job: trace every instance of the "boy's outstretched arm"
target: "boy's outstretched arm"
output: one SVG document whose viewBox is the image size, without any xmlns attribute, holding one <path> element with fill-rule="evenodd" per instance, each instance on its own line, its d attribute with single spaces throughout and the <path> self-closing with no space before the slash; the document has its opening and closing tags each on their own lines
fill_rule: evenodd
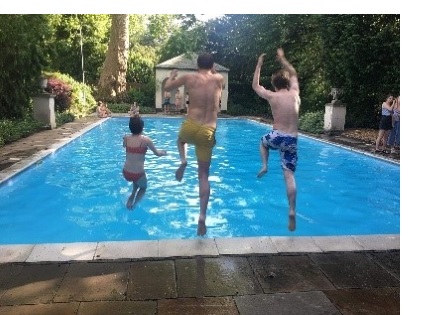
<svg viewBox="0 0 429 315">
<path fill-rule="evenodd" d="M 266 98 L 266 94 L 265 96 L 267 90 L 262 86 L 259 84 L 260 78 L 260 73 L 263 62 L 263 59 L 265 55 L 265 53 L 264 53 L 259 56 L 255 70 L 253 78 L 252 87 L 255 92 L 261 97 Z"/>
<path fill-rule="evenodd" d="M 294 67 L 286 60 L 283 49 L 282 48 L 278 48 L 277 51 L 277 59 L 282 65 L 285 70 L 289 72 L 291 77 L 293 76 L 297 76 L 297 73 Z"/>
<path fill-rule="evenodd" d="M 289 72 L 290 78 L 290 90 L 295 90 L 299 93 L 300 92 L 298 80 L 297 72 L 290 62 L 287 61 L 285 57 L 284 52 L 282 48 L 278 48 L 277 51 L 277 59 L 281 64 L 285 70 Z"/>
</svg>

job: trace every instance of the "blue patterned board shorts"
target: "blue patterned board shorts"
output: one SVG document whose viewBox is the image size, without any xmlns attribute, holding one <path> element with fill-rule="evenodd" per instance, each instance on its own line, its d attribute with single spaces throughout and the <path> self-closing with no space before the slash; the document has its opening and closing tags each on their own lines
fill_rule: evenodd
<svg viewBox="0 0 429 315">
<path fill-rule="evenodd" d="M 298 159 L 297 152 L 297 137 L 277 131 L 275 129 L 263 136 L 262 135 L 261 142 L 265 148 L 275 150 L 279 150 L 281 161 L 281 166 L 283 170 L 289 170 L 295 172 Z"/>
</svg>

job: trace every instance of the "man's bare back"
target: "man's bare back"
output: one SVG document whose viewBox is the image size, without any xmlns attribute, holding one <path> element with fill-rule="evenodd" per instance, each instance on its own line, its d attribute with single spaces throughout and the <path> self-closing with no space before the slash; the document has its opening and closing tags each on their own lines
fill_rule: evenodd
<svg viewBox="0 0 429 315">
<path fill-rule="evenodd" d="M 177 70 L 173 70 L 171 74 L 172 78 L 171 85 L 174 87 L 184 85 L 189 94 L 188 118 L 193 120 L 202 125 L 216 128 L 216 123 L 218 111 L 218 105 L 223 83 L 223 78 L 221 74 L 217 73 L 213 73 L 213 70 L 199 69 L 197 73 L 185 74 L 176 79 L 177 74 Z M 170 85 L 166 86 L 166 88 L 170 88 Z"/>
</svg>

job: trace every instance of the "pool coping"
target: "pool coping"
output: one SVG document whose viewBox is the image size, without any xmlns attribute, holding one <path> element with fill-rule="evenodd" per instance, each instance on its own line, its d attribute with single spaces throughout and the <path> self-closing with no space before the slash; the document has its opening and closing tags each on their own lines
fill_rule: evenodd
<svg viewBox="0 0 429 315">
<path fill-rule="evenodd" d="M 281 254 L 314 253 L 349 251 L 367 251 L 400 250 L 400 234 L 375 234 L 373 235 L 320 236 L 275 236 L 253 237 L 223 238 L 210 238 L 180 239 L 137 241 L 114 241 L 63 243 L 23 244 L 0 245 L 0 263 L 16 263 L 86 261 L 121 260 L 156 259 L 176 257 L 206 256 L 213 257 L 224 255 L 248 255 Z M 97 121 L 66 138 L 60 140 L 48 148 L 38 152 L 31 156 L 21 160 L 0 173 L 0 185 L 31 166 L 105 121 L 105 119 Z M 383 160 L 390 163 L 398 164 L 400 163 L 359 150 L 306 135 L 302 135 L 313 139 Z M 113 117 L 122 117 L 122 115 L 116 115 Z M 252 120 L 261 124 L 265 123 Z"/>
</svg>

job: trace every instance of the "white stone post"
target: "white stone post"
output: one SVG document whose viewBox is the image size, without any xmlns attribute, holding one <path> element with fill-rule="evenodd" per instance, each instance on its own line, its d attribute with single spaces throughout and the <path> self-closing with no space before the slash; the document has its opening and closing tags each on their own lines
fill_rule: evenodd
<svg viewBox="0 0 429 315">
<path fill-rule="evenodd" d="M 324 129 L 325 133 L 340 133 L 344 130 L 346 111 L 346 104 L 343 104 L 339 99 L 325 105 L 324 124 Z"/>
<path fill-rule="evenodd" d="M 50 126 L 51 129 L 57 128 L 56 127 L 54 100 L 55 96 L 56 95 L 47 93 L 43 93 L 32 96 L 33 100 L 33 117 L 37 120 Z"/>
</svg>

